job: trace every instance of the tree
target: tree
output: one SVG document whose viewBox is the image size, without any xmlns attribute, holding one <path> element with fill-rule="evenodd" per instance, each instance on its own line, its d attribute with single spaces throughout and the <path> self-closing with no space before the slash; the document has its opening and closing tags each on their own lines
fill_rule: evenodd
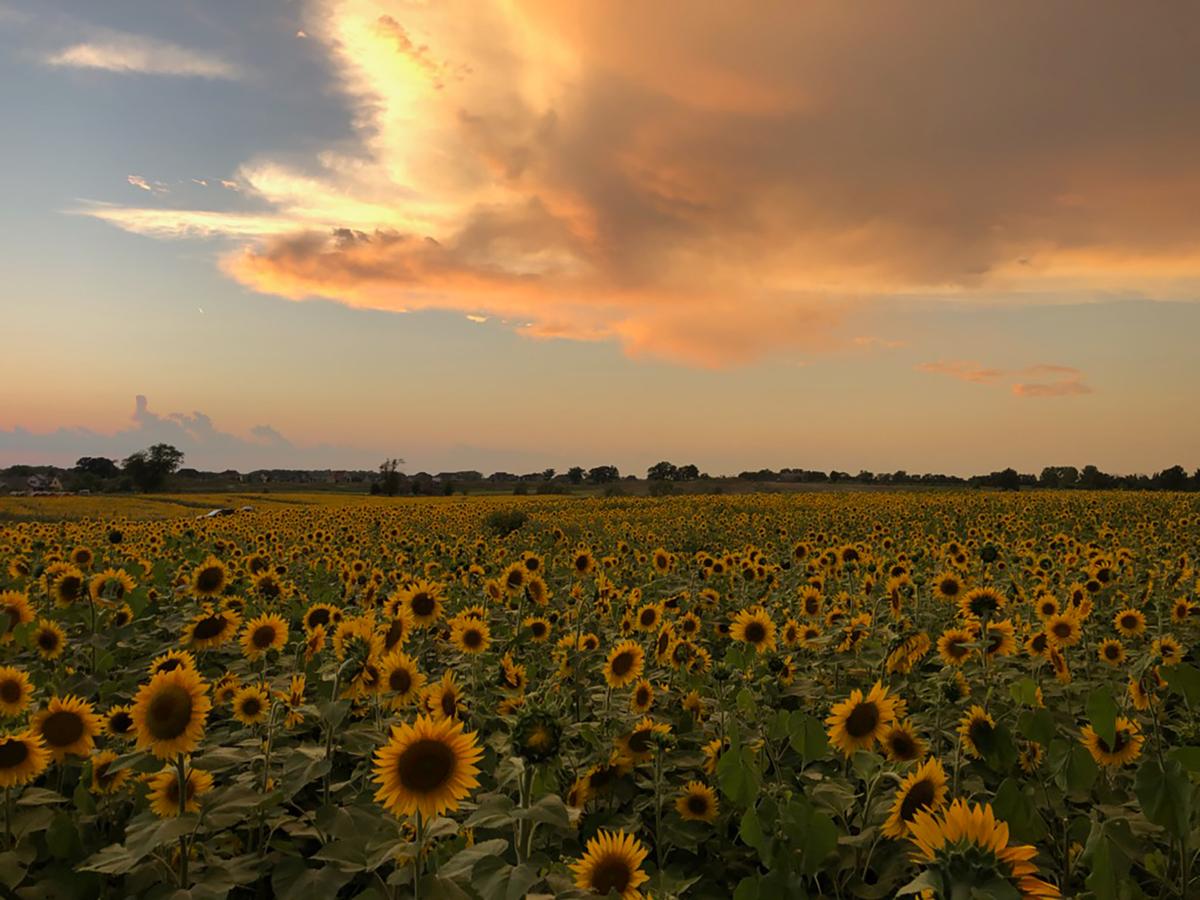
<svg viewBox="0 0 1200 900">
<path fill-rule="evenodd" d="M 681 481 L 688 481 L 697 480 L 700 476 L 698 467 L 693 464 L 688 464 L 678 468 L 675 473 L 675 479 Z"/>
<path fill-rule="evenodd" d="M 75 463 L 75 470 L 81 474 L 91 475 L 100 478 L 114 478 L 120 474 L 120 469 L 113 460 L 102 457 L 82 457 Z"/>
<path fill-rule="evenodd" d="M 1188 479 L 1186 471 L 1181 465 L 1176 465 L 1154 475 L 1155 486 L 1163 490 L 1178 491 L 1186 489 Z"/>
<path fill-rule="evenodd" d="M 165 443 L 158 443 L 145 450 L 134 452 L 122 462 L 123 473 L 128 476 L 139 491 L 148 492 L 161 489 L 169 476 L 179 468 L 184 458 L 184 453 L 173 446 Z"/>
<path fill-rule="evenodd" d="M 397 468 L 405 461 L 398 458 L 384 460 L 379 466 L 380 478 L 378 485 L 378 493 L 388 496 L 395 496 L 400 492 L 402 477 Z"/>
<path fill-rule="evenodd" d="M 546 468 L 542 473 L 542 478 L 544 481 L 549 482 L 553 480 L 556 474 L 556 470 L 553 468 Z"/>
<path fill-rule="evenodd" d="M 583 468 L 579 466 L 576 466 L 569 468 L 566 474 L 569 482 L 575 485 L 581 484 L 585 476 L 585 472 Z"/>
<path fill-rule="evenodd" d="M 650 467 L 647 471 L 647 479 L 652 481 L 672 479 L 676 477 L 677 467 L 673 464 L 667 461 L 662 461 Z"/>
<path fill-rule="evenodd" d="M 593 484 L 605 484 L 617 481 L 620 478 L 618 468 L 614 466 L 598 466 L 588 470 L 588 481 Z"/>
</svg>

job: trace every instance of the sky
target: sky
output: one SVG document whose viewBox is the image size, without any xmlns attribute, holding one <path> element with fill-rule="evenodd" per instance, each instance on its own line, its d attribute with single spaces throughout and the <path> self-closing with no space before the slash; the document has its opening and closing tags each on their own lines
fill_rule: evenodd
<svg viewBox="0 0 1200 900">
<path fill-rule="evenodd" d="M 81 455 L 121 456 L 161 439 L 176 444 L 196 468 L 365 468 L 399 455 L 408 470 L 520 471 L 613 464 L 634 473 L 663 458 L 717 474 L 764 467 L 957 473 L 1092 464 L 1117 473 L 1200 466 L 1200 215 L 1200 8 L 1192 4 L 943 0 L 894 5 L 763 0 L 753 6 L 705 0 L 283 0 L 249 4 L 232 0 L 0 0 L 0 334 L 0 463 L 71 463 Z"/>
</svg>

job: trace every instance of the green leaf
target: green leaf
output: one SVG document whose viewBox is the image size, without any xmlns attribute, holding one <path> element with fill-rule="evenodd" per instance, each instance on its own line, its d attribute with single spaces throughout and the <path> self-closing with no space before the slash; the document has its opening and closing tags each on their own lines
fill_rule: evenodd
<svg viewBox="0 0 1200 900">
<path fill-rule="evenodd" d="M 456 879 L 469 876 L 476 864 L 481 860 L 488 857 L 498 856 L 504 853 L 508 846 L 508 841 L 503 839 L 494 839 L 479 843 L 458 852 L 439 868 L 439 872 L 446 877 Z"/>
<path fill-rule="evenodd" d="M 1162 675 L 1172 689 L 1183 695 L 1189 704 L 1195 705 L 1200 699 L 1200 669 L 1186 663 L 1180 663 L 1173 666 L 1165 666 L 1160 670 Z"/>
<path fill-rule="evenodd" d="M 557 794 L 548 794 L 540 799 L 527 810 L 513 810 L 512 819 L 523 819 L 547 825 L 562 832 L 571 832 L 572 828 L 568 810 L 563 800 Z"/>
<path fill-rule="evenodd" d="M 809 821 L 804 840 L 800 848 L 804 856 L 804 872 L 809 875 L 814 875 L 822 868 L 825 858 L 837 848 L 838 832 L 832 818 L 823 813 L 814 811 Z"/>
<path fill-rule="evenodd" d="M 1090 859 L 1091 874 L 1087 877 L 1085 884 L 1095 895 L 1097 900 L 1117 900 L 1118 896 L 1116 889 L 1116 874 L 1113 867 L 1109 841 L 1102 837 L 1097 843 Z"/>
<path fill-rule="evenodd" d="M 464 823 L 464 827 L 473 828 L 502 828 L 510 825 L 513 819 L 512 812 L 514 805 L 512 800 L 508 796 L 500 794 L 485 794 L 480 796 L 478 808 L 468 816 Z"/>
<path fill-rule="evenodd" d="M 793 749 L 802 757 L 805 764 L 825 757 L 828 752 L 828 740 L 825 730 L 817 719 L 797 709 L 790 714 L 788 731 L 789 741 Z"/>
<path fill-rule="evenodd" d="M 1163 766 L 1154 757 L 1148 757 L 1138 769 L 1135 779 L 1135 793 L 1142 807 L 1143 812 L 1150 821 L 1165 828 L 1177 838 L 1188 836 L 1191 814 L 1192 792 L 1190 781 L 1179 762 L 1169 758 Z"/>
<path fill-rule="evenodd" d="M 740 881 L 733 895 L 733 900 L 758 900 L 759 896 L 759 880 L 757 876 L 747 876 Z"/>
<path fill-rule="evenodd" d="M 756 808 L 751 807 L 742 815 L 739 830 L 739 834 L 744 843 L 758 851 L 761 857 L 765 852 L 766 846 L 766 841 Z"/>
<path fill-rule="evenodd" d="M 1033 679 L 1026 677 L 1010 685 L 1010 693 L 1014 700 L 1019 704 L 1032 707 L 1037 703 L 1037 684 Z"/>
<path fill-rule="evenodd" d="M 753 752 L 746 748 L 735 746 L 721 754 L 717 767 L 718 783 L 723 794 L 734 804 L 740 807 L 750 806 L 757 797 L 760 787 L 760 775 L 758 761 Z"/>
<path fill-rule="evenodd" d="M 1167 753 L 1168 757 L 1180 763 L 1181 766 L 1188 771 L 1193 773 L 1200 772 L 1200 747 L 1188 746 L 1174 748 Z"/>
<path fill-rule="evenodd" d="M 76 858 L 82 853 L 82 843 L 77 829 L 72 817 L 68 813 L 60 812 L 54 818 L 46 832 L 46 838 L 47 846 L 53 856 L 65 860 Z"/>
<path fill-rule="evenodd" d="M 1027 739 L 1048 746 L 1056 735 L 1056 728 L 1053 716 L 1046 708 L 1022 712 L 1018 720 L 1018 732 Z"/>
<path fill-rule="evenodd" d="M 1089 694 L 1086 703 L 1085 710 L 1093 728 L 1101 740 L 1109 747 L 1114 746 L 1116 741 L 1116 720 L 1118 709 L 1110 691 L 1104 687 L 1098 687 Z"/>
</svg>

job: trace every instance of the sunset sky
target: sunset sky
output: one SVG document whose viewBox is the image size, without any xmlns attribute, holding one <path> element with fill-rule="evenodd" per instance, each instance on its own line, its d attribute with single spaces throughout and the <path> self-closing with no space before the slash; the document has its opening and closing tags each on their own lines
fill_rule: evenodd
<svg viewBox="0 0 1200 900">
<path fill-rule="evenodd" d="M 0 0 L 0 308 L 0 464 L 117 457 L 161 438 L 180 446 L 195 467 L 374 467 L 385 456 L 404 456 L 407 469 L 525 470 L 610 463 L 637 473 L 663 457 L 716 473 L 767 466 L 955 472 L 1092 463 L 1115 473 L 1200 465 L 1200 7 L 1189 3 L 963 2 L 914 3 L 487 0 L 181 0 L 177 2 Z"/>
</svg>

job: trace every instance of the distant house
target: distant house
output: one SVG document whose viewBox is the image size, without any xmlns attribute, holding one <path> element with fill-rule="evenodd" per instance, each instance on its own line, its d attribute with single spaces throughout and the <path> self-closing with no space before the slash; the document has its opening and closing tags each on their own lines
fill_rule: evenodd
<svg viewBox="0 0 1200 900">
<path fill-rule="evenodd" d="M 54 477 L 42 474 L 36 474 L 28 477 L 26 482 L 29 490 L 36 491 L 50 491 L 61 492 L 63 487 L 58 477 Z"/>
</svg>

